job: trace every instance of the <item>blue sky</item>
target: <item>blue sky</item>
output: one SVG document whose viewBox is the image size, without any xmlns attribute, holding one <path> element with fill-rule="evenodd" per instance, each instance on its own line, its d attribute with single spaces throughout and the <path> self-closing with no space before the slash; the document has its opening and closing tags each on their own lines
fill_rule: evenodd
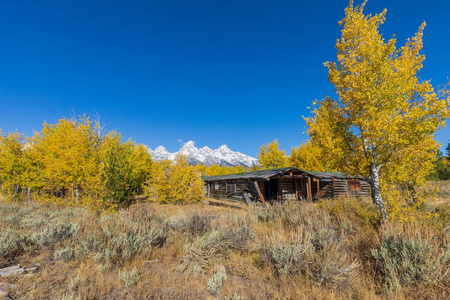
<svg viewBox="0 0 450 300">
<path fill-rule="evenodd" d="M 206 0 L 202 1 L 35 1 L 9 0 L 0 2 L 0 126 L 5 132 L 18 130 L 30 136 L 34 130 L 41 130 L 43 121 L 53 123 L 63 116 L 86 113 L 92 115 L 98 113 L 107 130 L 118 129 L 124 136 L 154 148 L 162 144 L 171 152 L 178 150 L 182 141 L 194 140 L 198 147 L 209 145 L 212 149 L 226 143 L 231 149 L 255 156 L 261 145 L 278 138 L 281 149 L 289 150 L 307 139 L 302 116 L 308 114 L 307 108 L 312 101 L 334 93 L 322 62 L 336 59 L 334 45 L 341 32 L 337 22 L 343 18 L 348 1 L 263 1 Z M 426 21 L 423 52 L 427 58 L 421 77 L 432 80 L 433 85 L 444 84 L 450 76 L 450 25 L 448 18 L 450 3 L 446 1 L 398 1 L 370 0 L 366 6 L 365 13 L 378 13 L 387 7 L 387 19 L 381 30 L 387 40 L 395 32 L 399 46 L 417 31 L 422 21 Z M 437 139 L 445 145 L 450 141 L 450 128 L 438 132 Z"/>
</svg>

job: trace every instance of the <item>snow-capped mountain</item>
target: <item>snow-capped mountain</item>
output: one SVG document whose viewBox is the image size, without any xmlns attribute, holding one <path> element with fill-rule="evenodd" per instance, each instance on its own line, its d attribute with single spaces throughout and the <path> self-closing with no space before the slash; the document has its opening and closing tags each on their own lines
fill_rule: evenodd
<svg viewBox="0 0 450 300">
<path fill-rule="evenodd" d="M 251 167 L 259 162 L 257 159 L 239 152 L 233 151 L 225 145 L 220 146 L 219 148 L 214 150 L 206 146 L 199 148 L 195 147 L 195 144 L 192 140 L 183 145 L 181 149 L 177 152 L 173 153 L 168 152 L 163 146 L 158 146 L 155 150 L 149 149 L 148 151 L 152 156 L 153 159 L 159 161 L 167 159 L 174 161 L 179 153 L 181 153 L 186 156 L 189 163 L 194 164 L 201 163 L 207 166 L 214 164 L 221 165 L 234 166 L 241 165 L 239 166 Z"/>
</svg>

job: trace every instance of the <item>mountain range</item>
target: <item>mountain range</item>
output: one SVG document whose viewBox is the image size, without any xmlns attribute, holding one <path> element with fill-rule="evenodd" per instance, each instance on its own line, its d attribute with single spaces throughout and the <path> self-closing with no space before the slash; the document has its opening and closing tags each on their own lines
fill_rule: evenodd
<svg viewBox="0 0 450 300">
<path fill-rule="evenodd" d="M 255 158 L 230 149 L 225 145 L 220 146 L 218 149 L 211 149 L 207 146 L 200 148 L 195 147 L 195 143 L 192 141 L 188 141 L 177 152 L 173 153 L 168 152 L 163 146 L 158 146 L 155 150 L 149 149 L 148 151 L 154 160 L 160 161 L 168 159 L 173 161 L 176 159 L 177 155 L 181 153 L 187 157 L 187 161 L 191 164 L 195 164 L 200 163 L 210 167 L 213 164 L 219 165 L 252 167 L 253 165 L 258 164 L 258 160 Z"/>
</svg>

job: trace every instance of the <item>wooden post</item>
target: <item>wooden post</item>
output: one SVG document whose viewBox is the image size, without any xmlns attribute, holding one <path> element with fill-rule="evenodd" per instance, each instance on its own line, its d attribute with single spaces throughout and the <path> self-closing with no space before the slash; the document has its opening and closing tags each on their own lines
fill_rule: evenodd
<svg viewBox="0 0 450 300">
<path fill-rule="evenodd" d="M 258 184 L 257 181 L 254 181 L 254 184 L 257 191 L 262 202 L 263 203 L 265 204 L 265 200 L 263 195 L 262 194 Z"/>
<path fill-rule="evenodd" d="M 207 191 L 208 197 L 210 197 L 211 185 L 211 184 L 209 181 L 207 187 L 208 190 Z"/>
<path fill-rule="evenodd" d="M 317 179 L 317 197 L 319 200 L 320 196 L 320 181 L 321 180 Z"/>
<path fill-rule="evenodd" d="M 296 195 L 296 201 L 298 201 L 298 191 L 297 182 L 297 178 L 294 178 L 295 191 Z"/>
<path fill-rule="evenodd" d="M 311 177 L 308 177 L 307 192 L 308 196 L 307 194 L 308 201 L 312 201 L 312 197 L 311 182 Z"/>
</svg>

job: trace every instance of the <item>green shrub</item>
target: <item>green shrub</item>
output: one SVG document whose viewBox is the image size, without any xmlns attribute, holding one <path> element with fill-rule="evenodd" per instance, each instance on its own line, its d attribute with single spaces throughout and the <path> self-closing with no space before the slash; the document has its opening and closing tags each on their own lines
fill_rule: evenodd
<svg viewBox="0 0 450 300">
<path fill-rule="evenodd" d="M 15 256 L 19 254 L 23 251 L 26 246 L 30 244 L 30 240 L 29 236 L 25 233 L 12 229 L 6 229 L 0 233 L 0 258 L 6 258 L 10 256 Z"/>
<path fill-rule="evenodd" d="M 69 284 L 69 290 L 72 291 L 77 291 L 82 284 L 86 283 L 87 280 L 86 277 L 83 277 L 78 275 L 72 279 L 71 280 Z"/>
<path fill-rule="evenodd" d="M 74 249 L 72 248 L 70 244 L 65 247 L 61 249 L 54 252 L 54 256 L 53 254 L 55 260 L 69 261 L 74 259 L 76 255 L 76 253 Z"/>
<path fill-rule="evenodd" d="M 172 221 L 171 226 L 174 229 L 178 231 L 186 234 L 192 237 L 201 236 L 205 234 L 211 227 L 211 221 L 209 217 L 202 215 L 198 213 L 195 213 L 188 217 L 182 217 Z"/>
<path fill-rule="evenodd" d="M 338 289 L 342 290 L 347 288 L 351 280 L 356 277 L 359 266 L 359 264 L 356 259 L 352 260 L 348 254 L 349 250 L 344 247 L 340 242 L 325 241 L 322 245 L 322 249 L 316 249 L 308 255 L 307 275 L 318 284 L 327 286 L 334 289 Z"/>
<path fill-rule="evenodd" d="M 207 290 L 213 295 L 218 295 L 222 286 L 227 279 L 226 268 L 222 265 L 217 268 L 217 270 L 209 280 L 208 279 L 207 286 Z"/>
<path fill-rule="evenodd" d="M 60 299 L 63 300 L 77 300 L 80 299 L 76 297 L 72 294 L 68 293 L 64 293 L 61 297 Z"/>
<path fill-rule="evenodd" d="M 130 271 L 123 270 L 125 271 L 119 271 L 119 277 L 125 284 L 128 287 L 136 284 L 141 278 L 137 269 L 138 268 L 134 268 Z"/>
<path fill-rule="evenodd" d="M 75 235 L 78 229 L 78 224 L 67 223 L 55 222 L 51 223 L 38 233 L 34 235 L 34 239 L 36 244 L 43 248 L 52 248 L 58 242 L 71 237 Z"/>
<path fill-rule="evenodd" d="M 168 225 L 162 216 L 145 221 L 136 220 L 130 219 L 128 215 L 123 219 L 116 215 L 110 218 L 103 218 L 101 223 L 100 232 L 96 234 L 91 234 L 86 240 L 82 242 L 83 246 L 83 251 L 87 253 L 93 253 L 97 262 L 108 262 L 114 264 L 121 264 L 132 259 L 138 254 L 145 255 L 150 251 L 152 247 L 160 247 L 166 242 L 168 235 Z"/>
<path fill-rule="evenodd" d="M 365 226 L 376 227 L 380 224 L 381 216 L 375 205 L 365 199 L 359 199 L 352 197 L 339 197 L 332 199 L 324 199 L 318 202 L 318 206 L 328 211 L 331 216 L 336 219 L 348 218 L 360 225 Z"/>
<path fill-rule="evenodd" d="M 307 245 L 279 245 L 274 249 L 270 251 L 272 261 L 275 267 L 278 274 L 283 275 L 291 275 L 303 269 L 306 265 L 304 258 L 304 254 L 307 248 Z"/>
<path fill-rule="evenodd" d="M 267 222 L 275 220 L 277 218 L 277 214 L 275 210 L 269 205 L 254 205 L 252 209 L 252 213 L 256 215 L 259 222 Z"/>
<path fill-rule="evenodd" d="M 449 271 L 450 254 L 450 250 L 439 246 L 418 236 L 415 237 L 404 234 L 392 233 L 394 234 L 386 234 L 383 238 L 378 249 L 372 249 L 371 252 L 385 281 L 385 288 L 388 292 L 399 290 L 401 285 L 424 284 L 435 284 L 442 280 L 445 273 Z"/>
<path fill-rule="evenodd" d="M 326 244 L 338 243 L 339 241 L 339 237 L 336 231 L 332 228 L 323 228 L 318 231 L 313 232 L 311 236 L 311 240 L 310 240 L 316 251 L 324 250 L 323 249 Z"/>
<path fill-rule="evenodd" d="M 293 227 L 301 224 L 303 217 L 303 205 L 298 203 L 293 202 L 289 202 L 284 205 L 280 206 L 276 205 L 272 206 L 268 205 L 259 206 L 255 206 L 252 211 L 257 217 L 260 222 L 267 222 L 271 221 L 280 220 L 285 226 L 289 226 Z"/>
<path fill-rule="evenodd" d="M 204 236 L 198 238 L 193 243 L 189 243 L 184 246 L 184 256 L 183 261 L 181 267 L 181 273 L 189 269 L 193 270 L 195 275 L 200 275 L 204 270 L 209 268 L 211 261 L 221 254 L 227 246 L 225 242 L 221 233 L 216 230 L 207 232 Z"/>
<path fill-rule="evenodd" d="M 208 269 L 211 263 L 229 249 L 246 250 L 248 249 L 248 243 L 255 238 L 255 234 L 250 230 L 248 225 L 239 222 L 232 225 L 223 225 L 220 231 L 218 230 L 212 230 L 207 232 L 202 236 L 197 238 L 193 243 L 189 243 L 184 246 L 184 258 L 181 267 L 181 271 L 183 272 L 190 268 L 194 273 L 198 275 L 203 272 L 203 270 Z"/>
<path fill-rule="evenodd" d="M 255 240 L 256 236 L 250 228 L 250 223 L 240 219 L 238 219 L 235 224 L 223 228 L 222 235 L 222 239 L 226 241 L 227 247 L 234 249 L 244 250 L 248 250 L 249 243 Z"/>
</svg>

